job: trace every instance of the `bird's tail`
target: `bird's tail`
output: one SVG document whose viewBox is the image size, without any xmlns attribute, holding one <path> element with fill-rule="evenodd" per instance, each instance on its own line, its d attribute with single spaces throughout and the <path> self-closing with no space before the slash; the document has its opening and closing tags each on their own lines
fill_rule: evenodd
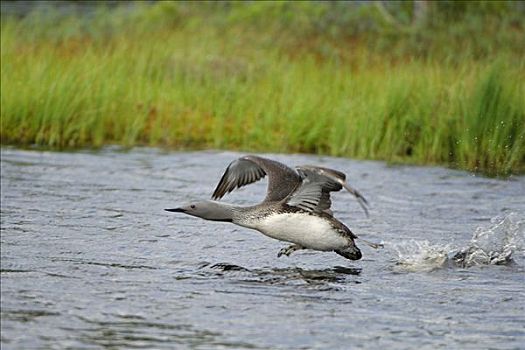
<svg viewBox="0 0 525 350">
<path fill-rule="evenodd" d="M 371 247 L 375 249 L 384 248 L 384 244 L 380 243 L 374 243 L 361 238 L 362 237 L 357 237 L 360 241 Z"/>
</svg>

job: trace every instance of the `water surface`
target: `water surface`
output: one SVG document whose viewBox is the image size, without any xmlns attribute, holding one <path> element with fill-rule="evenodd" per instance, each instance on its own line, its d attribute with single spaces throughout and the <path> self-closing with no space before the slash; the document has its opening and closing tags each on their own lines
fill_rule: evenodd
<svg viewBox="0 0 525 350">
<path fill-rule="evenodd" d="M 525 257 L 523 245 L 525 226 L 525 178 L 491 179 L 449 169 L 426 167 L 389 167 L 382 163 L 305 155 L 269 155 L 290 165 L 318 164 L 347 172 L 350 183 L 362 192 L 371 204 L 368 219 L 350 194 L 339 192 L 333 198 L 336 216 L 362 237 L 386 245 L 378 251 L 360 244 L 364 259 L 351 262 L 333 253 L 302 251 L 277 259 L 277 251 L 286 245 L 250 230 L 225 223 L 215 223 L 162 211 L 183 203 L 209 198 L 225 167 L 241 154 L 230 152 L 201 152 L 169 153 L 154 149 L 138 149 L 125 153 L 111 147 L 100 152 L 56 153 L 1 149 L 1 349 L 58 348 L 181 348 L 292 349 L 405 348 L 525 349 Z M 262 181 L 227 196 L 222 200 L 247 205 L 262 200 L 266 183 Z M 465 253 L 458 264 L 453 258 L 459 252 Z"/>
</svg>

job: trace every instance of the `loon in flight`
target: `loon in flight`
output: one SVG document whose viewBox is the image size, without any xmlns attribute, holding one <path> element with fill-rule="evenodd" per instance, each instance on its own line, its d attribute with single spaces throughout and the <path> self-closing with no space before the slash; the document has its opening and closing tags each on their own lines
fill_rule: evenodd
<svg viewBox="0 0 525 350">
<path fill-rule="evenodd" d="M 327 168 L 307 165 L 291 168 L 279 162 L 254 155 L 248 155 L 233 161 L 227 168 L 213 194 L 211 200 L 193 203 L 181 207 L 165 210 L 171 212 L 179 212 L 208 220 L 228 222 L 259 231 L 265 235 L 275 239 L 293 243 L 279 251 L 278 257 L 284 255 L 288 256 L 296 250 L 309 249 L 321 251 L 332 251 L 350 260 L 359 260 L 362 256 L 360 249 L 354 244 L 357 237 L 348 227 L 334 217 L 331 209 L 330 192 L 338 191 L 344 188 L 354 195 L 367 215 L 367 201 L 361 194 L 346 183 L 346 175 L 339 171 Z M 268 175 L 268 184 L 266 198 L 259 204 L 245 207 L 222 203 L 218 201 L 226 194 L 236 189 L 255 182 Z M 379 245 L 361 240 L 376 249 Z"/>
</svg>

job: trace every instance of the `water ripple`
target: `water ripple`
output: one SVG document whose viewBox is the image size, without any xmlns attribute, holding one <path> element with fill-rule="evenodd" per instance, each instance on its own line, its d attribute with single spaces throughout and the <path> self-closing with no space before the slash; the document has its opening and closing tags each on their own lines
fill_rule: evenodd
<svg viewBox="0 0 525 350">
<path fill-rule="evenodd" d="M 521 348 L 523 344 L 525 251 L 523 241 L 525 177 L 514 177 L 508 180 L 485 179 L 450 169 L 400 166 L 388 167 L 384 163 L 305 155 L 268 155 L 289 164 L 318 164 L 346 171 L 350 181 L 371 203 L 370 218 L 364 217 L 358 204 L 348 194 L 338 193 L 333 197 L 334 213 L 358 235 L 370 241 L 384 242 L 384 249 L 373 249 L 359 242 L 364 259 L 351 262 L 331 252 L 299 251 L 286 258 L 275 258 L 283 244 L 241 227 L 167 213 L 162 209 L 193 200 L 208 198 L 226 166 L 240 153 L 216 151 L 171 153 L 143 147 L 127 152 L 112 146 L 97 152 L 54 153 L 1 148 L 1 234 L 1 350 L 35 348 L 230 348 L 239 349 L 454 348 Z M 224 201 L 245 205 L 258 202 L 265 196 L 266 184 L 264 180 L 230 194 Z"/>
</svg>

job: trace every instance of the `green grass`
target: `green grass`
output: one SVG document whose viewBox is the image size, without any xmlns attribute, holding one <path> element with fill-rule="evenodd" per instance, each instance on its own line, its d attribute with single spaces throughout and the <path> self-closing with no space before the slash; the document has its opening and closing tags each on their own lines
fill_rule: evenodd
<svg viewBox="0 0 525 350">
<path fill-rule="evenodd" d="M 140 8 L 128 13 L 117 9 L 111 16 L 102 7 L 91 22 L 79 17 L 30 16 L 24 19 L 2 17 L 1 36 L 1 140 L 3 145 L 36 145 L 60 149 L 102 146 L 108 144 L 161 146 L 179 149 L 222 148 L 249 151 L 301 152 L 419 164 L 440 164 L 500 176 L 523 172 L 525 167 L 525 66 L 520 46 L 512 33 L 504 33 L 494 39 L 451 40 L 437 27 L 434 39 L 425 30 L 415 34 L 413 26 L 392 35 L 392 30 L 357 32 L 361 19 L 346 19 L 343 33 L 321 27 L 327 8 L 301 4 L 288 18 L 283 8 L 291 3 L 247 6 L 230 4 L 232 8 L 162 3 L 155 6 Z M 462 27 L 445 27 L 452 31 L 473 31 L 471 23 Z M 525 29 L 512 22 L 506 30 L 516 30 L 523 36 Z M 504 25 L 498 22 L 492 27 L 499 31 Z M 488 30 L 485 22 L 477 30 Z"/>
</svg>

